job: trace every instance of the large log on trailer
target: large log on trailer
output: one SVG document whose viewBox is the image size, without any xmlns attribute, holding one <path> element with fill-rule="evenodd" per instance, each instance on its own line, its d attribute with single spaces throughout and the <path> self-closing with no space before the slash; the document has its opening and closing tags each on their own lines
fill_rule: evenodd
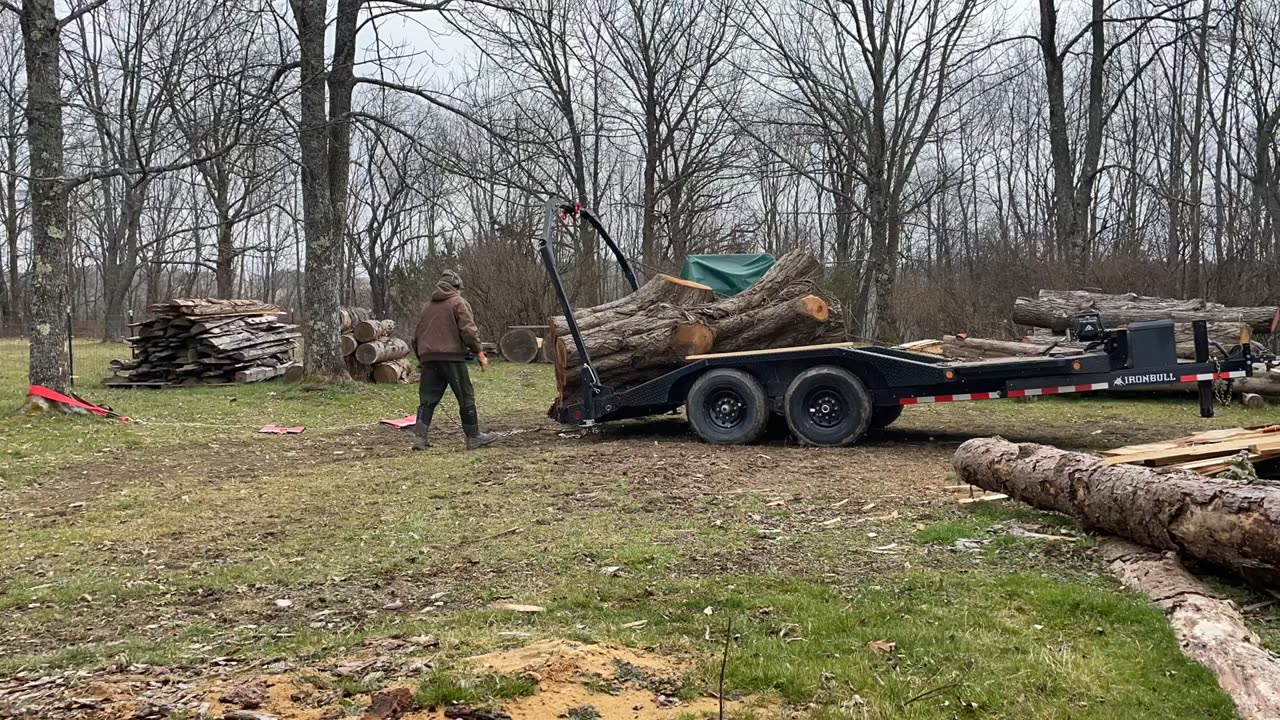
<svg viewBox="0 0 1280 720">
<path fill-rule="evenodd" d="M 369 366 L 406 357 L 410 352 L 409 346 L 403 339 L 392 337 L 361 344 L 354 354 L 355 360 L 361 364 Z"/>
<path fill-rule="evenodd" d="M 357 341 L 363 343 L 371 342 L 391 335 L 395 328 L 395 320 L 387 319 L 369 319 L 358 322 L 354 327 L 352 333 Z"/>
<path fill-rule="evenodd" d="M 372 369 L 372 380 L 378 384 L 400 384 L 408 382 L 411 367 L 408 359 L 403 358 L 392 360 L 374 365 Z"/>
<path fill-rule="evenodd" d="M 1050 329 L 1063 334 L 1071 325 L 1073 317 L 1082 309 L 1095 309 L 1100 313 L 1104 325 L 1110 328 L 1118 328 L 1137 321 L 1167 319 L 1182 323 L 1198 320 L 1248 324 L 1255 333 L 1273 333 L 1280 327 L 1280 307 L 1273 306 L 1253 307 L 1231 307 L 1197 298 L 1182 300 L 1143 296 L 1132 294 L 1114 295 L 1085 291 L 1040 290 L 1037 298 L 1018 297 L 1015 302 L 1011 318 L 1016 324 Z"/>
<path fill-rule="evenodd" d="M 618 391 L 681 366 L 689 355 L 817 344 L 843 340 L 845 335 L 839 307 L 822 298 L 812 279 L 821 268 L 817 260 L 805 251 L 796 251 L 781 257 L 758 283 L 741 294 L 714 301 L 709 287 L 659 275 L 627 298 L 577 312 L 584 343 L 602 380 Z M 550 351 L 555 365 L 560 404 L 580 398 L 583 362 L 563 317 L 555 317 L 550 323 L 554 345 Z"/>
<path fill-rule="evenodd" d="M 1150 550 L 1116 538 L 1102 538 L 1101 545 L 1103 557 L 1112 573 L 1127 587 L 1147 595 L 1164 612 L 1184 654 L 1214 673 L 1222 690 L 1233 701 L 1241 720 L 1273 720 L 1280 717 L 1280 658 L 1266 649 L 1257 635 L 1249 629 L 1235 604 L 1221 597 L 1185 569 L 1175 556 Z"/>
<path fill-rule="evenodd" d="M 539 338 L 533 329 L 525 328 L 512 328 L 502 335 L 499 341 L 499 348 L 503 358 L 510 362 L 523 364 L 534 362 L 541 355 L 543 340 Z"/>
<path fill-rule="evenodd" d="M 1103 531 L 1155 549 L 1176 552 L 1232 570 L 1251 582 L 1271 587 L 1280 583 L 1280 486 L 1203 476 L 1187 469 L 1157 469 L 1125 464 L 1100 465 L 1098 457 L 1035 444 L 1014 444 L 997 437 L 968 440 L 955 452 L 954 465 L 962 481 L 1006 495 L 1036 507 L 1073 516 L 1089 529 Z"/>
</svg>

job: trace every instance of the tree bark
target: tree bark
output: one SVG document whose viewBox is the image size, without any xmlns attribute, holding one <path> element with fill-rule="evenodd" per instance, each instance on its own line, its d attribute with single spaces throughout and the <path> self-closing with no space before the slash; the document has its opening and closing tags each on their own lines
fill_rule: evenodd
<svg viewBox="0 0 1280 720">
<path fill-rule="evenodd" d="M 299 141 L 306 249 L 304 311 L 304 365 L 307 374 L 323 381 L 350 380 L 341 350 L 339 308 L 342 210 L 346 199 L 332 197 L 329 122 L 326 109 L 326 80 L 328 73 L 325 60 L 326 0 L 291 0 L 290 4 L 297 24 L 301 71 Z"/>
<path fill-rule="evenodd" d="M 1161 554 L 1117 538 L 1104 538 L 1101 543 L 1104 562 L 1126 587 L 1146 595 L 1163 610 L 1184 654 L 1212 671 L 1225 694 L 1233 701 L 1241 720 L 1272 720 L 1280 716 L 1280 658 L 1266 649 L 1257 635 L 1249 629 L 1235 604 L 1223 598 L 1187 571 L 1173 554 Z"/>
<path fill-rule="evenodd" d="M 23 36 L 27 87 L 26 117 L 30 175 L 31 235 L 29 382 L 61 392 L 68 388 L 69 374 L 66 351 L 65 318 L 69 310 L 67 289 L 68 207 L 69 187 L 63 179 L 63 124 L 60 58 L 60 25 L 53 0 L 24 0 L 19 20 Z"/>
<path fill-rule="evenodd" d="M 966 441 L 955 453 L 954 464 L 961 480 L 993 492 L 1002 493 L 1040 509 L 1069 514 L 1090 529 L 1104 531 L 1159 550 L 1170 550 L 1230 569 L 1251 582 L 1272 586 L 1280 581 L 1280 486 L 1206 477 L 1181 469 L 1157 469 L 1121 464 L 1100 466 L 1098 457 L 1035 444 L 1014 444 L 999 438 L 982 438 Z"/>
<path fill-rule="evenodd" d="M 410 352 L 409 346 L 403 339 L 393 337 L 361 344 L 354 353 L 355 360 L 361 364 L 371 366 L 381 363 L 406 357 Z"/>
<path fill-rule="evenodd" d="M 1197 298 L 1183 300 L 1142 296 L 1134 294 L 1112 295 L 1083 291 L 1040 290 L 1037 298 L 1016 298 L 1012 314 L 1012 321 L 1019 325 L 1048 328 L 1058 333 L 1064 333 L 1071 326 L 1073 317 L 1082 309 L 1096 309 L 1101 315 L 1103 324 L 1109 328 L 1119 328 L 1138 321 L 1168 319 L 1181 323 L 1188 323 L 1194 320 L 1245 323 L 1256 333 L 1274 333 L 1280 320 L 1280 306 L 1250 307 L 1231 307 Z"/>
</svg>

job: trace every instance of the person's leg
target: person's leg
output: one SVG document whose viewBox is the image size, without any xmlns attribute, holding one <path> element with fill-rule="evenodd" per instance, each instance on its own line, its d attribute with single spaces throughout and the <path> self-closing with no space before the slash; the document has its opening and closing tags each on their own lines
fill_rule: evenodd
<svg viewBox="0 0 1280 720">
<path fill-rule="evenodd" d="M 475 402 L 474 389 L 471 382 L 466 362 L 461 361 L 453 363 L 449 363 L 449 385 L 458 401 L 460 416 L 466 438 L 466 445 L 468 449 L 473 449 L 487 445 L 495 441 L 498 437 L 491 433 L 480 433 L 478 414 Z"/>
<path fill-rule="evenodd" d="M 444 390 L 449 385 L 448 373 L 443 371 L 441 367 L 444 363 L 428 361 L 421 364 L 421 374 L 419 386 L 419 404 L 415 429 L 414 450 L 424 450 L 430 447 L 428 433 L 435 409 L 443 396 Z"/>
</svg>

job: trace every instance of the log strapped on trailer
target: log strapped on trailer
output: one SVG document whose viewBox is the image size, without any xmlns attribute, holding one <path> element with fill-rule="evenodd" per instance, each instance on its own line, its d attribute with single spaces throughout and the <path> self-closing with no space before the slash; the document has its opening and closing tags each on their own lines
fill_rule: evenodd
<svg viewBox="0 0 1280 720">
<path fill-rule="evenodd" d="M 955 453 L 954 465 L 961 480 L 989 491 L 1002 493 L 1037 508 L 1071 515 L 1087 528 L 1112 534 L 1158 550 L 1175 551 L 1231 570 L 1251 582 L 1271 587 L 1280 583 L 1280 486 L 1221 478 L 1208 478 L 1186 469 L 1158 469 L 1126 464 L 1105 465 L 1095 456 L 1034 444 L 1015 444 L 999 438 L 982 438 L 966 441 Z"/>
<path fill-rule="evenodd" d="M 1085 309 L 1097 310 L 1105 326 L 1114 329 L 1139 321 L 1169 319 L 1179 323 L 1187 323 L 1197 320 L 1247 324 L 1254 333 L 1273 333 L 1280 329 L 1280 306 L 1232 307 L 1198 298 L 1183 300 L 1143 296 L 1131 293 L 1118 295 L 1085 291 L 1041 290 L 1036 298 L 1018 297 L 1015 301 L 1012 313 L 1012 321 L 1020 325 L 1047 328 L 1062 334 L 1069 329 L 1076 314 Z"/>
</svg>

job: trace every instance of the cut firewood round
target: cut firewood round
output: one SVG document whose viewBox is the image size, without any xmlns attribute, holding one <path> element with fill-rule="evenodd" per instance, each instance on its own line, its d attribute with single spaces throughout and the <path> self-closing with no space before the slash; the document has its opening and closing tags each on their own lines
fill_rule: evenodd
<svg viewBox="0 0 1280 720">
<path fill-rule="evenodd" d="M 359 343 L 355 337 L 351 334 L 342 334 L 342 351 L 344 356 L 348 356 L 354 353 L 358 347 Z"/>
<path fill-rule="evenodd" d="M 390 336 L 395 328 L 395 321 L 388 319 L 369 319 L 358 322 L 354 327 L 353 332 L 354 337 L 358 342 L 366 343 Z"/>
<path fill-rule="evenodd" d="M 411 352 L 408 344 L 400 338 L 392 337 L 361 344 L 355 352 L 355 360 L 364 365 L 371 366 L 376 364 L 406 357 Z"/>
<path fill-rule="evenodd" d="M 409 361 L 403 358 L 379 363 L 373 366 L 372 373 L 373 381 L 378 384 L 402 384 L 408 382 L 411 369 Z"/>
<path fill-rule="evenodd" d="M 524 364 L 533 362 L 541 355 L 543 341 L 532 329 L 524 328 L 512 328 L 502 335 L 499 341 L 499 348 L 503 358 L 510 362 Z"/>
</svg>

